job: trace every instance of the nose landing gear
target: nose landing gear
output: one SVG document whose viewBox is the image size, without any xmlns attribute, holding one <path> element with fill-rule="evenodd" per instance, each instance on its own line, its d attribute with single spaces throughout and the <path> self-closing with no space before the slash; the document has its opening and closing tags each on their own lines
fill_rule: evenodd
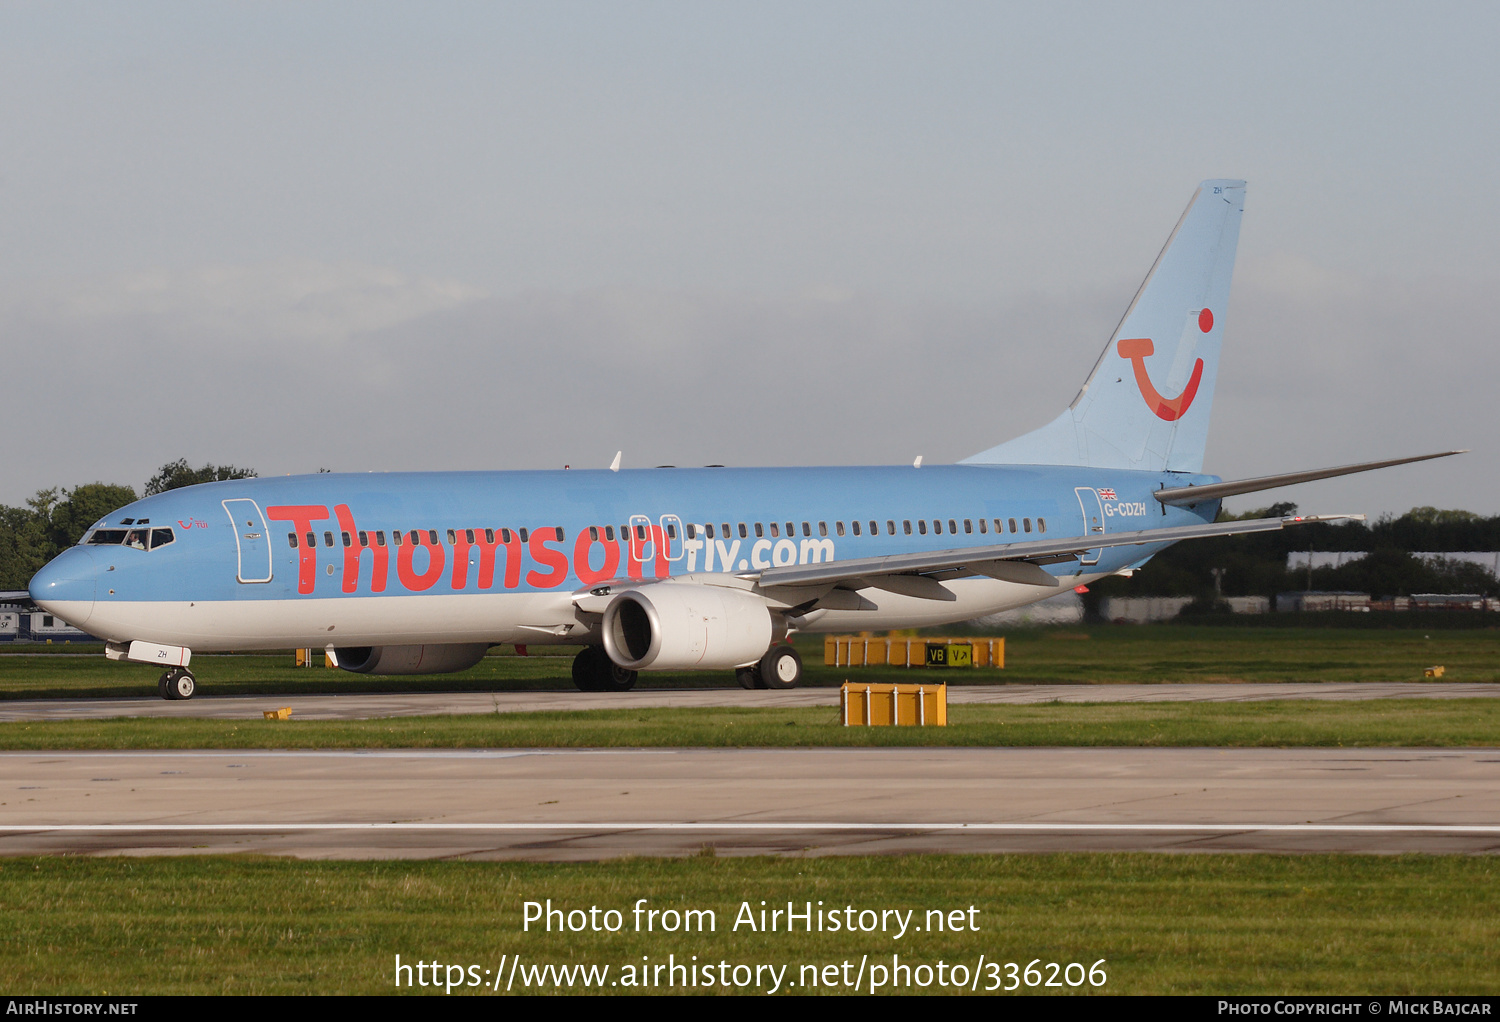
<svg viewBox="0 0 1500 1022">
<path fill-rule="evenodd" d="M 158 684 L 159 695 L 164 699 L 171 700 L 183 700 L 193 698 L 196 686 L 194 677 L 189 671 L 183 668 L 174 668 L 161 675 Z"/>
</svg>

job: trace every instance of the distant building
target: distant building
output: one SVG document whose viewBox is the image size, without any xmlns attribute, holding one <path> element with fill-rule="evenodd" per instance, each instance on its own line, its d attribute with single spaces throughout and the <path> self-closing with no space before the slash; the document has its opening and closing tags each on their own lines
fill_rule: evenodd
<svg viewBox="0 0 1500 1022">
<path fill-rule="evenodd" d="M 1310 558 L 1314 569 L 1329 567 L 1336 568 L 1362 559 L 1369 554 L 1365 551 L 1292 551 L 1287 554 L 1287 567 L 1289 571 L 1306 570 Z M 1447 552 L 1415 552 L 1411 555 L 1422 560 L 1479 564 L 1500 578 L 1500 551 L 1451 551 Z"/>
<path fill-rule="evenodd" d="M 1276 612 L 1307 612 L 1336 611 L 1369 612 L 1371 608 L 1371 596 L 1367 593 L 1324 591 L 1283 592 L 1276 596 Z"/>
<path fill-rule="evenodd" d="M 1413 594 L 1409 599 L 1409 610 L 1475 610 L 1500 609 L 1500 601 L 1488 601 L 1480 594 Z"/>
<path fill-rule="evenodd" d="M 47 642 L 94 642 L 100 640 L 50 614 L 37 610 L 28 600 L 0 603 L 0 642 Z"/>
<path fill-rule="evenodd" d="M 1172 619 L 1178 616 L 1185 607 L 1194 602 L 1193 597 L 1107 597 L 1100 601 L 1100 614 L 1106 621 L 1141 624 Z"/>
</svg>

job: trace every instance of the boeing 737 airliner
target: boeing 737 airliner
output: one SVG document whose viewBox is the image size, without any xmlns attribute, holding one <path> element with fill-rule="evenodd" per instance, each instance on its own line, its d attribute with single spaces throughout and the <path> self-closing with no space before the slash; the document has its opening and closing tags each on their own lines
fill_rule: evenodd
<svg viewBox="0 0 1500 1022">
<path fill-rule="evenodd" d="M 745 687 L 792 687 L 802 672 L 789 633 L 940 625 L 1031 603 L 1070 587 L 1138 567 L 1174 541 L 1284 528 L 1312 517 L 1214 523 L 1222 497 L 1417 460 L 1409 458 L 1231 482 L 1201 473 L 1243 202 L 1243 181 L 1202 182 L 1078 395 L 1057 419 L 1035 431 L 948 466 L 619 470 L 598 471 L 341 474 L 235 480 L 182 488 L 140 500 L 106 517 L 35 576 L 29 590 L 39 607 L 108 641 L 107 657 L 166 666 L 159 689 L 167 699 L 192 697 L 191 652 L 320 646 L 348 671 L 382 674 L 438 674 L 472 667 L 495 643 L 583 645 L 572 674 L 583 690 L 628 690 L 641 670 L 732 669 Z"/>
</svg>

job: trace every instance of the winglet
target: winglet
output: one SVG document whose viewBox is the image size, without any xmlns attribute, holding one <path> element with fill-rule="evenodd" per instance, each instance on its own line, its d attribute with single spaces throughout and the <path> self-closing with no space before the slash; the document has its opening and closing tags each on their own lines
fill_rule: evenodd
<svg viewBox="0 0 1500 1022">
<path fill-rule="evenodd" d="M 623 451 L 617 451 L 617 452 L 608 469 L 613 472 L 618 472 L 620 468 L 622 455 Z"/>
</svg>

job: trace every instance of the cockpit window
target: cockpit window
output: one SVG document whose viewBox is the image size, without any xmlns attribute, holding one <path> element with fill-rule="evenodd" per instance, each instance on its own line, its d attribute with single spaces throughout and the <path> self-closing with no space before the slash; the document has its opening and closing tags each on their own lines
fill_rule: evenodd
<svg viewBox="0 0 1500 1022">
<path fill-rule="evenodd" d="M 171 528 L 133 528 L 129 529 L 95 529 L 84 541 L 85 545 L 94 545 L 127 546 L 141 550 L 154 549 L 166 546 L 174 541 L 175 535 Z"/>
</svg>

